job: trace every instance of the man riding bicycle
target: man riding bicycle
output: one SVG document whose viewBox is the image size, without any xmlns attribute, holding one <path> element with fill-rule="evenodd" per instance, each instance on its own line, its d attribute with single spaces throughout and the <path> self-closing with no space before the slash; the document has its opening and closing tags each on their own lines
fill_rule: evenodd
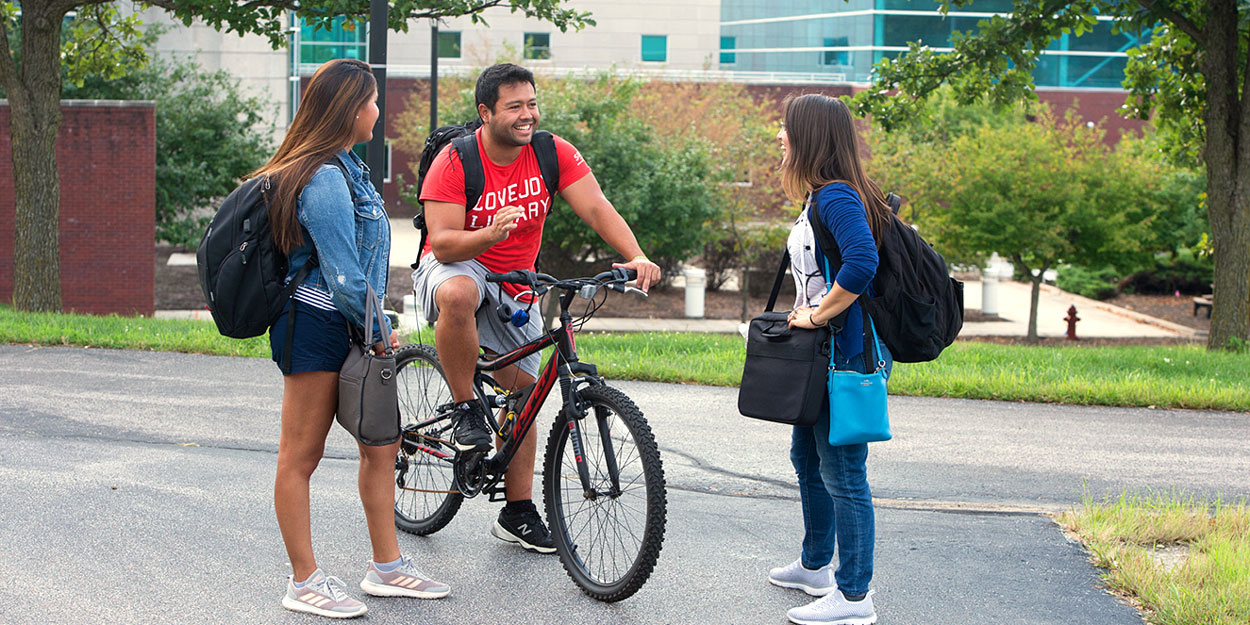
<svg viewBox="0 0 1250 625">
<path fill-rule="evenodd" d="M 487 287 L 486 274 L 533 268 L 540 246 L 544 221 L 554 199 L 547 188 L 531 141 L 541 118 L 531 71 L 506 62 L 489 67 L 478 78 L 475 90 L 477 110 L 483 124 L 475 134 L 485 181 L 475 206 L 466 207 L 465 173 L 459 158 L 446 147 L 431 164 L 421 190 L 429 236 L 413 280 L 418 304 L 435 328 L 435 346 L 455 403 L 453 442 L 460 452 L 489 452 L 493 436 L 480 402 L 474 401 L 473 378 L 479 347 L 493 353 L 504 353 L 542 335 L 544 321 L 531 296 L 515 284 Z M 577 215 L 628 261 L 612 265 L 637 270 L 637 286 L 644 292 L 660 278 L 660 267 L 646 258 L 629 226 L 604 195 L 593 173 L 573 145 L 553 135 L 559 170 L 558 192 Z M 527 437 L 513 458 L 505 477 L 506 504 L 491 531 L 496 537 L 542 554 L 555 552 L 553 542 L 531 499 L 537 437 Z M 495 380 L 508 390 L 519 390 L 536 382 L 540 356 L 536 353 L 496 373 Z"/>
</svg>

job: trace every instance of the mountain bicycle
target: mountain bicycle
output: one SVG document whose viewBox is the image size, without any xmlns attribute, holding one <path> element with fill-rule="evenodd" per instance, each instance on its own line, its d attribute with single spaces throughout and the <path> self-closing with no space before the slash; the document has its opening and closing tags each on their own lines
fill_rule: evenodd
<svg viewBox="0 0 1250 625">
<path fill-rule="evenodd" d="M 478 357 L 474 379 L 475 394 L 501 444 L 492 452 L 460 452 L 451 444 L 453 400 L 434 347 L 420 343 L 396 351 L 403 442 L 396 460 L 395 522 L 401 530 L 427 536 L 448 525 L 465 499 L 485 493 L 490 501 L 504 500 L 502 479 L 514 454 L 528 435 L 543 404 L 558 383 L 562 405 L 549 434 L 541 475 L 546 517 L 559 558 L 569 576 L 587 594 L 606 603 L 631 597 L 649 578 L 661 550 L 666 524 L 666 485 L 659 450 L 644 415 L 624 393 L 606 384 L 594 365 L 579 360 L 573 335 L 607 298 L 607 291 L 642 293 L 624 284 L 636 277 L 633 271 L 619 268 L 588 278 L 559 280 L 545 274 L 526 271 L 488 274 L 487 282 L 524 285 L 536 300 L 552 289 L 559 291 L 559 326 L 506 354 Z M 555 346 L 535 383 L 517 392 L 500 387 L 490 374 L 531 354 Z M 589 300 L 585 311 L 576 318 L 568 311 L 576 296 Z"/>
</svg>

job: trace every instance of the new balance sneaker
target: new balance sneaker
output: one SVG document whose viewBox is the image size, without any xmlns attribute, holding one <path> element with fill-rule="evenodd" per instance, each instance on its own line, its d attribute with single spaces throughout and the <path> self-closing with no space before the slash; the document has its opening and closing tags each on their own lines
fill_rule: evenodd
<svg viewBox="0 0 1250 625">
<path fill-rule="evenodd" d="M 799 589 L 810 595 L 819 597 L 828 594 L 836 588 L 834 577 L 834 567 L 830 564 L 815 570 L 804 568 L 801 558 L 786 566 L 771 569 L 768 578 L 769 582 L 779 587 Z"/>
<path fill-rule="evenodd" d="M 526 505 L 519 506 L 519 510 L 506 507 L 501 511 L 498 518 L 490 531 L 496 537 L 507 542 L 515 543 L 528 551 L 547 554 L 555 552 L 555 547 L 549 532 L 531 501 Z"/>
<path fill-rule="evenodd" d="M 493 439 L 493 434 L 487 424 L 479 402 L 474 401 L 460 403 L 455 405 L 453 416 L 456 422 L 453 432 L 453 445 L 461 452 L 475 451 L 485 452 L 491 450 Z"/>
<path fill-rule="evenodd" d="M 839 591 L 834 591 L 807 605 L 793 608 L 786 613 L 790 621 L 799 625 L 871 625 L 877 622 L 877 615 L 874 608 L 872 598 L 873 591 L 869 591 L 861 601 L 850 601 Z"/>
<path fill-rule="evenodd" d="M 431 579 L 417 568 L 413 562 L 406 557 L 401 557 L 401 565 L 389 572 L 380 571 L 374 562 L 370 561 L 364 578 L 360 583 L 361 589 L 369 595 L 391 597 L 411 597 L 425 599 L 434 599 L 447 596 L 450 592 L 449 586 Z"/>
<path fill-rule="evenodd" d="M 367 610 L 366 605 L 346 594 L 346 587 L 342 580 L 333 576 L 327 576 L 318 568 L 301 587 L 296 588 L 292 575 L 289 579 L 286 593 L 281 603 L 283 607 L 289 610 L 309 613 L 331 618 L 351 618 L 363 615 Z"/>
</svg>

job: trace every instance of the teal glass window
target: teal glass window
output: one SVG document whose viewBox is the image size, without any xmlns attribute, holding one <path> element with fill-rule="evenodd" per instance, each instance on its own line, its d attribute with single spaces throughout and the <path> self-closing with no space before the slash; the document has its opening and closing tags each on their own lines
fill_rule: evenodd
<svg viewBox="0 0 1250 625">
<path fill-rule="evenodd" d="M 527 59 L 551 59 L 550 41 L 550 33 L 525 33 L 524 38 L 524 57 Z"/>
<path fill-rule="evenodd" d="M 367 33 L 363 22 L 346 19 L 340 16 L 326 21 L 300 21 L 300 37 L 299 62 L 307 64 L 320 64 L 337 58 L 367 59 Z"/>
<path fill-rule="evenodd" d="M 641 60 L 648 62 L 665 62 L 667 55 L 667 39 L 666 35 L 641 35 Z"/>
<path fill-rule="evenodd" d="M 849 51 L 840 51 L 826 50 L 822 52 L 822 65 L 849 65 L 851 60 L 851 56 Z M 823 43 L 823 47 L 844 47 L 849 45 L 848 37 L 836 37 L 834 38 L 824 38 Z"/>
<path fill-rule="evenodd" d="M 720 37 L 720 49 L 719 62 L 722 64 L 732 64 L 736 63 L 736 54 L 732 52 L 736 47 L 736 37 Z"/>
<path fill-rule="evenodd" d="M 438 58 L 446 58 L 457 59 L 461 58 L 461 33 L 458 31 L 442 31 L 440 30 L 438 34 L 439 39 L 438 44 Z"/>
</svg>

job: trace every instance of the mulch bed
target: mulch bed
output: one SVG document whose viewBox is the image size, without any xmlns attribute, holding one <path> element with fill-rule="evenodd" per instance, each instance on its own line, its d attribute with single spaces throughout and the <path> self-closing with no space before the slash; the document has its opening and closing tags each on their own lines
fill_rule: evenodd
<svg viewBox="0 0 1250 625">
<path fill-rule="evenodd" d="M 160 244 L 156 249 L 155 296 L 156 310 L 204 309 L 204 301 L 199 287 L 196 267 L 171 267 L 166 264 L 171 253 L 185 250 Z M 607 317 L 639 318 L 683 318 L 685 313 L 685 293 L 683 288 L 652 289 L 648 297 L 610 293 L 605 304 L 598 314 Z M 1204 314 L 1192 316 L 1192 296 L 1120 295 L 1107 303 L 1201 330 L 1209 330 L 1210 323 Z M 763 311 L 767 301 L 767 295 L 747 297 L 744 317 L 742 294 L 736 291 L 706 291 L 703 316 L 708 319 L 748 319 Z M 1035 343 L 1028 343 L 1021 337 L 967 337 L 960 340 L 1005 344 L 1064 345 L 1098 346 L 1105 345 L 1162 345 L 1185 344 L 1193 342 L 1166 338 L 1090 339 L 1071 341 L 1061 338 L 1043 338 Z M 412 292 L 411 270 L 404 268 L 392 268 L 389 275 L 388 298 L 392 308 L 402 312 L 404 296 Z M 786 283 L 779 296 L 776 308 L 783 310 L 790 308 L 794 298 L 793 284 Z M 980 322 L 1003 321 L 995 315 L 985 316 L 977 309 L 967 309 L 964 322 Z"/>
<path fill-rule="evenodd" d="M 1107 303 L 1178 324 L 1204 331 L 1210 331 L 1210 321 L 1206 316 L 1205 311 L 1195 316 L 1193 312 L 1193 295 L 1170 296 L 1122 294 L 1114 298 L 1106 301 Z"/>
</svg>

